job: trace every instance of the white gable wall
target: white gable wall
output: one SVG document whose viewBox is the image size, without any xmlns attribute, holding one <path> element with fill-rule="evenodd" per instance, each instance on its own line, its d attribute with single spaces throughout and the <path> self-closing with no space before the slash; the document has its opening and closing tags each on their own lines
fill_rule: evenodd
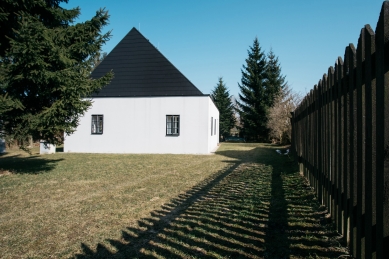
<svg viewBox="0 0 389 259">
<path fill-rule="evenodd" d="M 133 98 L 129 97 L 117 98 L 95 98 L 91 107 L 80 120 L 80 125 L 72 135 L 65 137 L 64 152 L 107 153 L 162 153 L 185 154 L 207 154 L 214 150 L 218 143 L 218 131 L 219 113 L 209 96 L 197 96 L 195 97 L 157 97 Z M 166 115 L 180 115 L 180 136 L 166 136 Z M 91 134 L 91 115 L 104 115 L 103 134 Z M 217 135 L 210 133 L 211 128 L 210 121 L 211 116 L 217 119 Z"/>
<path fill-rule="evenodd" d="M 208 125 L 208 151 L 209 153 L 215 150 L 219 142 L 219 112 L 212 100 L 208 98 Z M 211 123 L 211 118 L 213 118 L 213 126 Z M 216 135 L 215 132 L 215 126 L 216 128 Z M 216 123 L 215 125 L 215 121 L 216 119 Z M 212 129 L 212 134 L 211 132 Z"/>
</svg>

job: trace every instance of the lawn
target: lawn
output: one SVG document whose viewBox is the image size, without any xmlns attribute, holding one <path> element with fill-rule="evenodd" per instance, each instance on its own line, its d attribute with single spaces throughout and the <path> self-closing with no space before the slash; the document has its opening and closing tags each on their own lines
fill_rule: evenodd
<svg viewBox="0 0 389 259">
<path fill-rule="evenodd" d="M 131 155 L 109 154 L 80 154 L 62 153 L 40 156 L 33 150 L 33 156 L 14 150 L 0 156 L 0 258 L 108 258 L 254 258 L 331 258 L 347 255 L 347 251 L 339 242 L 340 238 L 325 218 L 325 210 L 319 206 L 311 189 L 297 171 L 297 167 L 288 156 L 278 155 L 275 151 L 276 147 L 264 144 L 222 144 L 215 155 Z"/>
</svg>

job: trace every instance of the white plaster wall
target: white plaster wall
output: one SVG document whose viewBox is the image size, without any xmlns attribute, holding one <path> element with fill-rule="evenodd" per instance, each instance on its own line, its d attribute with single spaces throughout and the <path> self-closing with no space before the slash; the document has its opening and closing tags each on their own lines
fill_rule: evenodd
<svg viewBox="0 0 389 259">
<path fill-rule="evenodd" d="M 48 144 L 41 140 L 40 143 L 40 154 L 52 154 L 56 153 L 56 146 L 51 144 Z"/>
<path fill-rule="evenodd" d="M 208 152 L 212 152 L 216 149 L 219 142 L 219 112 L 215 105 L 211 99 L 212 98 L 208 98 Z M 214 122 L 213 127 L 217 126 L 216 127 L 216 134 L 214 134 L 214 130 L 211 135 L 211 117 L 213 118 Z M 215 122 L 215 118 L 216 120 L 216 125 Z"/>
<path fill-rule="evenodd" d="M 75 133 L 65 137 L 64 152 L 109 153 L 162 153 L 185 154 L 205 154 L 216 148 L 218 139 L 209 139 L 210 133 L 210 109 L 216 109 L 208 96 L 201 96 L 197 97 L 160 97 L 138 98 L 97 98 L 93 100 L 93 105 L 80 120 L 80 124 Z M 166 115 L 180 115 L 180 136 L 166 136 Z M 103 134 L 91 134 L 91 115 L 100 115 L 104 115 L 104 123 Z"/>
</svg>

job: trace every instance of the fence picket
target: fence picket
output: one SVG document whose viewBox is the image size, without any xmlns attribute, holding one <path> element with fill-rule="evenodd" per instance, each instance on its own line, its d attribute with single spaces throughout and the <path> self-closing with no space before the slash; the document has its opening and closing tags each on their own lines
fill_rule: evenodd
<svg viewBox="0 0 389 259">
<path fill-rule="evenodd" d="M 371 57 L 374 52 L 373 48 L 374 38 L 374 33 L 370 26 L 366 24 L 365 29 L 365 83 L 366 118 L 365 128 L 366 132 L 365 144 L 366 148 L 365 159 L 366 172 L 364 182 L 365 180 L 365 193 L 366 191 L 365 200 L 365 251 L 365 258 L 372 258 L 373 249 L 372 246 L 372 227 L 374 215 L 373 214 L 373 173 L 373 146 L 372 137 L 373 139 L 372 128 L 373 118 L 372 111 L 372 71 L 371 67 L 372 63 L 372 57 Z"/>
<path fill-rule="evenodd" d="M 331 217 L 334 221 L 335 220 L 336 210 L 335 202 L 336 204 L 335 195 L 336 191 L 335 186 L 336 186 L 335 179 L 335 171 L 336 163 L 335 158 L 336 150 L 335 146 L 336 140 L 336 123 L 335 125 L 336 117 L 336 111 L 335 113 L 336 104 L 334 96 L 335 96 L 334 91 L 335 86 L 334 82 L 335 72 L 333 67 L 330 67 L 328 73 L 329 71 L 329 77 L 330 97 L 329 95 L 330 101 L 330 135 L 331 139 L 330 162 L 330 174 L 331 174 L 330 178 L 331 184 L 330 183 L 331 203 Z"/>
<path fill-rule="evenodd" d="M 351 252 L 354 256 L 356 253 L 356 244 L 357 234 L 356 232 L 357 204 L 357 154 L 356 150 L 357 144 L 357 105 L 356 86 L 355 82 L 356 76 L 356 51 L 354 45 L 350 43 L 348 50 L 349 78 L 348 91 L 349 95 L 350 127 L 349 131 L 350 135 L 350 143 L 349 147 L 350 153 L 349 160 L 350 182 L 350 192 L 349 211 L 350 219 L 349 223 L 350 227 L 350 241 L 349 243 Z"/>
<path fill-rule="evenodd" d="M 343 123 L 342 110 L 342 90 L 343 68 L 343 60 L 338 56 L 337 62 L 335 66 L 336 86 L 336 100 L 337 106 L 336 110 L 337 114 L 336 130 L 337 138 L 336 145 L 337 149 L 336 154 L 336 164 L 337 162 L 336 171 L 336 186 L 337 192 L 336 196 L 337 202 L 336 226 L 338 232 L 343 234 L 342 231 L 342 218 L 343 214 L 342 201 L 342 192 L 343 194 L 342 185 L 342 171 L 343 167 L 342 150 L 343 145 L 342 144 L 343 134 L 342 127 Z"/>
<path fill-rule="evenodd" d="M 376 30 L 376 37 L 375 41 L 376 47 L 376 85 L 377 107 L 376 113 L 377 117 L 376 137 L 377 139 L 377 173 L 376 177 L 377 189 L 377 225 L 377 235 L 376 239 L 377 251 L 376 257 L 379 258 L 389 254 L 389 168 L 389 84 L 389 26 L 389 3 L 385 2 L 381 11 Z"/>
<path fill-rule="evenodd" d="M 350 190 L 350 165 L 349 167 L 350 159 L 350 111 L 349 107 L 350 103 L 349 82 L 350 67 L 349 62 L 349 46 L 347 46 L 345 50 L 344 61 L 343 77 L 342 88 L 343 118 L 344 118 L 343 123 L 343 167 L 342 171 L 343 179 L 343 208 L 344 212 L 343 221 L 343 235 L 346 242 L 349 246 L 350 240 L 350 217 L 349 212 Z"/>
<path fill-rule="evenodd" d="M 322 129 L 324 130 L 323 149 L 323 154 L 322 152 L 323 160 L 323 165 L 324 183 L 323 198 L 324 204 L 327 208 L 327 213 L 329 212 L 328 195 L 329 197 L 328 192 L 329 188 L 328 187 L 329 180 L 328 159 L 329 161 L 328 154 L 329 140 L 328 133 L 329 135 L 328 128 L 328 124 L 329 126 L 328 119 L 328 78 L 327 74 L 324 74 L 322 79 L 323 83 L 323 104 L 324 102 L 323 111 L 323 122 Z"/>
<path fill-rule="evenodd" d="M 332 152 L 332 137 L 333 139 L 332 130 L 332 118 L 333 120 L 332 114 L 331 83 L 331 68 L 328 69 L 327 80 L 327 92 L 326 96 L 327 100 L 327 138 L 328 143 L 327 146 L 327 161 L 328 187 L 327 185 L 328 191 L 328 196 L 327 200 L 328 204 L 328 212 L 332 215 L 333 206 L 332 205 L 332 172 L 332 163 L 331 165 L 332 156 L 331 158 Z"/>
<path fill-rule="evenodd" d="M 318 199 L 322 204 L 323 202 L 322 198 L 323 186 L 323 180 L 322 159 L 322 147 L 323 147 L 322 143 L 323 139 L 322 128 L 322 92 L 321 94 L 322 88 L 322 80 L 320 80 L 318 84 L 318 87 L 316 93 L 316 100 L 317 106 L 316 110 L 317 122 L 316 134 L 317 138 L 317 154 L 317 173 L 318 177 L 317 188 L 317 193 Z"/>
<path fill-rule="evenodd" d="M 365 252 L 365 198 L 365 183 L 364 179 L 366 170 L 364 161 L 365 155 L 365 147 L 364 143 L 365 137 L 365 101 L 365 85 L 363 79 L 364 70 L 365 50 L 365 38 L 364 36 L 365 32 L 363 28 L 358 41 L 357 52 L 357 73 L 356 77 L 357 97 L 357 139 L 359 140 L 357 144 L 357 158 L 358 156 L 357 165 L 357 186 L 358 190 L 357 197 L 357 202 L 359 206 L 357 217 L 357 230 L 358 228 L 357 237 L 357 259 L 364 258 Z"/>
</svg>

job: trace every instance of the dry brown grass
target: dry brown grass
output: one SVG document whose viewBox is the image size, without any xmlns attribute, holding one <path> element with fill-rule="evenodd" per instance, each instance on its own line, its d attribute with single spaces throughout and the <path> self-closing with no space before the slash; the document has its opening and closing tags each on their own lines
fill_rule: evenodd
<svg viewBox="0 0 389 259">
<path fill-rule="evenodd" d="M 227 166 L 229 158 L 216 155 L 145 155 L 73 154 L 61 153 L 41 156 L 37 154 L 38 150 L 34 149 L 32 157 L 20 150 L 14 149 L 0 157 L 1 176 L 0 181 L 0 232 L 1 240 L 0 245 L 1 257 L 6 258 L 29 257 L 66 257 L 80 251 L 80 244 L 84 243 L 92 246 L 109 238 L 113 239 L 120 237 L 120 230 L 125 226 L 133 226 L 137 220 L 148 215 L 152 211 Z"/>
<path fill-rule="evenodd" d="M 325 255 L 331 247 L 331 238 L 334 234 L 320 226 L 320 214 L 317 203 L 307 191 L 303 181 L 297 172 L 280 177 L 280 170 L 291 167 L 286 157 L 277 155 L 273 148 L 258 144 L 223 144 L 215 155 L 161 155 L 71 154 L 60 153 L 40 156 L 35 149 L 32 156 L 16 150 L 0 156 L 0 169 L 7 173 L 0 177 L 0 258 L 66 258 L 70 257 L 85 258 L 101 258 L 112 257 L 125 258 L 144 257 L 167 258 L 178 257 L 190 258 L 203 257 L 226 258 L 231 254 L 240 257 L 262 258 L 285 254 L 293 257 L 292 251 L 298 251 L 297 256 L 313 253 Z M 301 241 L 298 232 L 284 232 L 288 229 L 300 228 L 304 230 L 303 235 L 309 242 Z M 290 191 L 286 183 L 288 178 L 293 185 Z M 278 192 L 284 189 L 282 196 L 277 198 Z M 335 255 L 340 255 L 339 249 L 334 248 Z M 283 226 L 279 231 L 278 221 Z M 303 190 L 299 191 L 299 186 L 303 186 Z"/>
</svg>

